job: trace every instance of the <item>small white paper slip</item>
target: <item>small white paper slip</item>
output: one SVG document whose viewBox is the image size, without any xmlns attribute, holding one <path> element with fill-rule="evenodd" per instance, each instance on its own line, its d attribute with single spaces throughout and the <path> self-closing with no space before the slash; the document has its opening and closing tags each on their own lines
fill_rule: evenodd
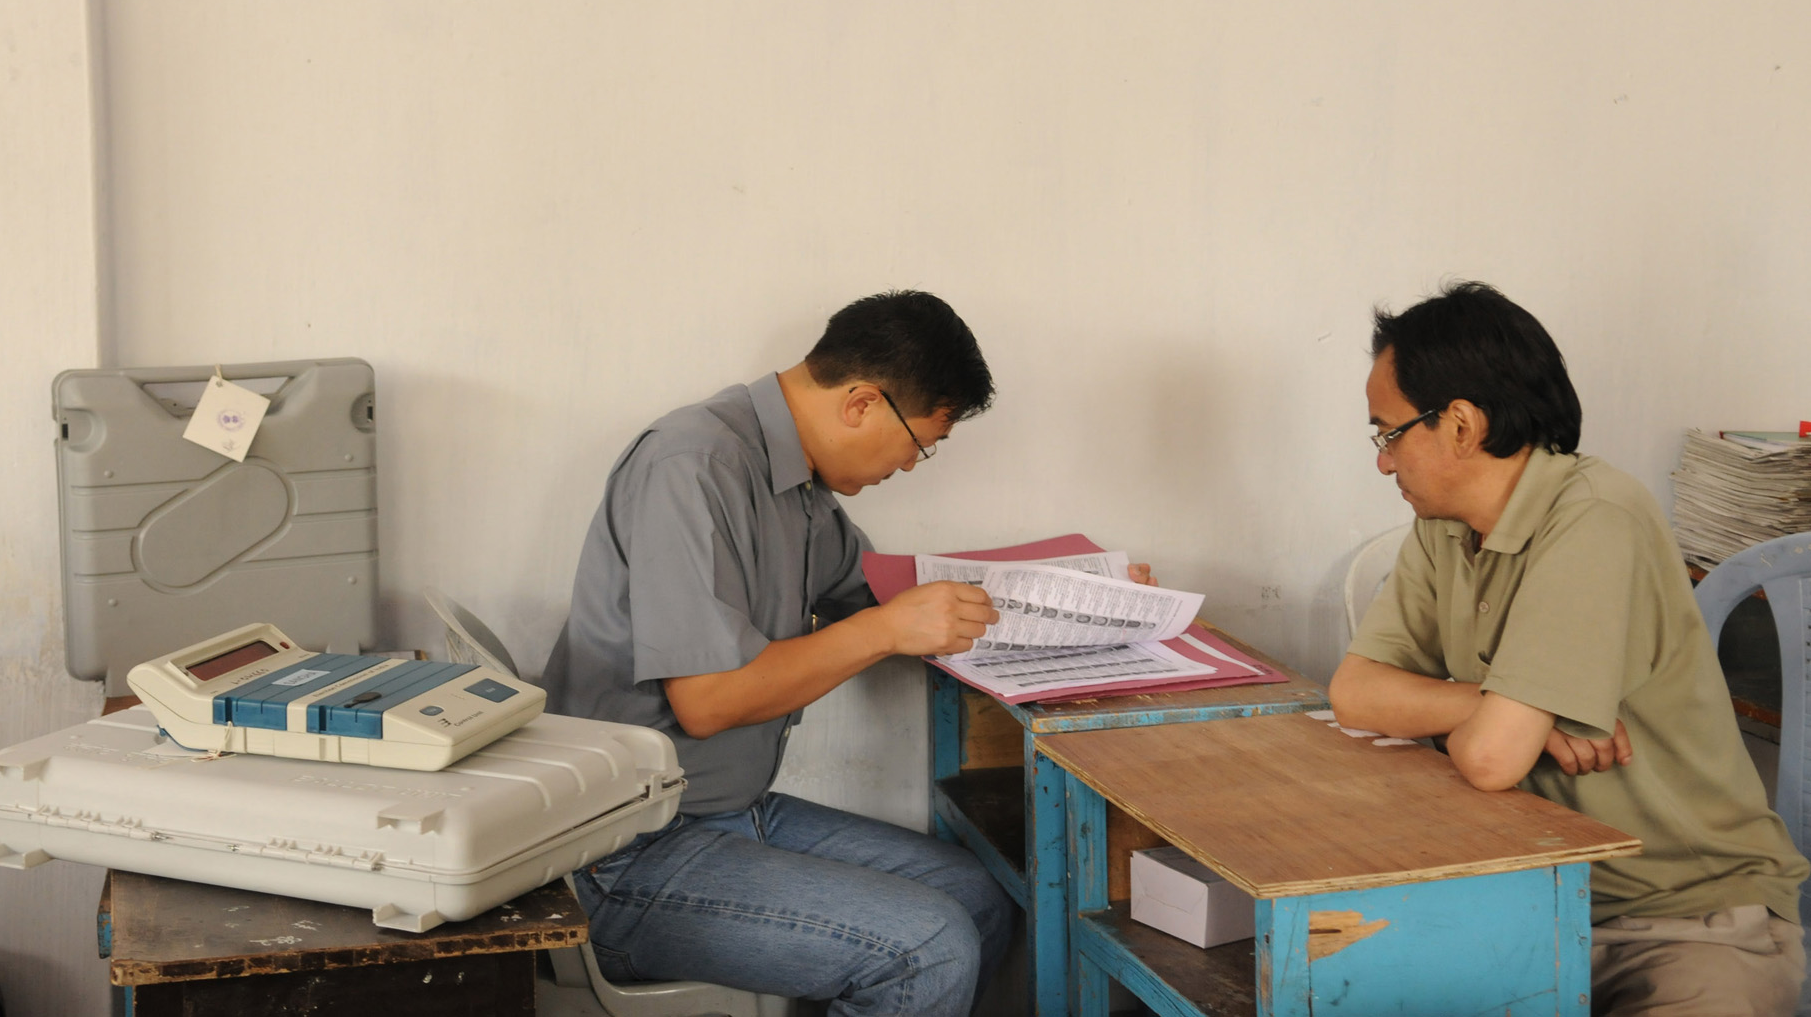
<svg viewBox="0 0 1811 1017">
<path fill-rule="evenodd" d="M 217 374 L 208 382 L 183 435 L 185 439 L 217 452 L 237 462 L 243 462 L 269 406 L 268 398 L 224 379 Z"/>
<path fill-rule="evenodd" d="M 1411 746 L 1419 743 L 1411 739 L 1388 737 L 1379 738 L 1372 742 L 1373 745 L 1381 747 L 1390 746 Z"/>
<path fill-rule="evenodd" d="M 1380 738 L 1380 732 L 1344 727 L 1336 722 L 1334 710 L 1317 710 L 1304 713 L 1308 718 L 1327 722 L 1329 726 L 1334 727 L 1350 737 L 1359 738 Z M 1415 744 L 1411 741 L 1396 740 L 1388 740 L 1386 744 Z M 1385 744 L 1385 741 L 1377 744 Z"/>
</svg>

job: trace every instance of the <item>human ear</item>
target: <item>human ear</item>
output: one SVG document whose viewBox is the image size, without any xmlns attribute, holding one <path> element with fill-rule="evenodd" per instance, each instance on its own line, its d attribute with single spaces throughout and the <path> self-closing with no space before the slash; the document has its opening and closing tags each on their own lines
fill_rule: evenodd
<svg viewBox="0 0 1811 1017">
<path fill-rule="evenodd" d="M 1489 423 L 1487 414 L 1478 406 L 1465 399 L 1458 399 L 1450 403 L 1446 411 L 1454 421 L 1453 440 L 1456 452 L 1463 457 L 1478 453 L 1488 439 Z"/>
<path fill-rule="evenodd" d="M 861 382 L 847 386 L 839 407 L 841 421 L 846 427 L 856 428 L 861 426 L 869 413 L 882 402 L 879 388 L 871 383 Z"/>
</svg>

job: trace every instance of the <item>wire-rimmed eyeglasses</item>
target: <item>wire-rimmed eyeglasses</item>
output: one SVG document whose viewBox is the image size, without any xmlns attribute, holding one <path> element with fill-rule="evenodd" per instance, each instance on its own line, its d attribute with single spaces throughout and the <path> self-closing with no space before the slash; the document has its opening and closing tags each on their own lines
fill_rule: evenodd
<svg viewBox="0 0 1811 1017">
<path fill-rule="evenodd" d="M 1390 430 L 1369 436 L 1379 453 L 1388 451 L 1391 444 L 1416 425 L 1432 417 L 1437 417 L 1440 409 L 1431 409 L 1422 413 L 1402 424 Z"/>
<path fill-rule="evenodd" d="M 880 393 L 901 423 L 919 453 L 918 461 L 922 462 L 932 457 L 935 453 L 936 447 L 934 443 L 928 447 L 920 442 L 901 411 L 890 395 L 883 388 Z"/>
</svg>

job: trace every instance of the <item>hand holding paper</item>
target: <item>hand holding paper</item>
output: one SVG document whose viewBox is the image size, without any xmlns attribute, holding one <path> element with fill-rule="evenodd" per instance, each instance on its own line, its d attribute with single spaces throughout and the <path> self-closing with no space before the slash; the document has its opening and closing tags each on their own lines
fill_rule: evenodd
<svg viewBox="0 0 1811 1017">
<path fill-rule="evenodd" d="M 894 597 L 880 610 L 886 614 L 898 653 L 919 656 L 961 653 L 969 648 L 999 617 L 986 592 L 979 587 L 960 582 L 939 581 L 912 587 Z"/>
</svg>

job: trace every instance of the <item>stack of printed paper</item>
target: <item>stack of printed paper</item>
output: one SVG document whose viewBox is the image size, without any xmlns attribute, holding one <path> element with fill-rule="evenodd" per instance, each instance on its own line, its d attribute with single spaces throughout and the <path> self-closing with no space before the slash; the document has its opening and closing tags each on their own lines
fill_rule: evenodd
<svg viewBox="0 0 1811 1017">
<path fill-rule="evenodd" d="M 1105 551 L 1079 533 L 1025 545 L 940 556 L 864 555 L 864 571 L 877 598 L 883 603 L 915 584 L 945 580 L 972 583 L 988 591 L 1000 616 L 966 653 L 930 659 L 938 667 L 1006 702 L 1053 701 L 1138 692 L 1175 691 L 1221 685 L 1285 681 L 1285 677 L 1253 660 L 1194 621 L 1203 595 L 1145 586 L 1127 580 L 1128 555 Z"/>
<path fill-rule="evenodd" d="M 1689 563 L 1708 569 L 1741 550 L 1765 540 L 1811 530 L 1811 440 L 1789 432 L 1749 432 L 1725 431 L 1715 435 L 1696 430 L 1688 433 L 1679 468 L 1674 474 L 1674 527 L 1680 548 Z"/>
</svg>

